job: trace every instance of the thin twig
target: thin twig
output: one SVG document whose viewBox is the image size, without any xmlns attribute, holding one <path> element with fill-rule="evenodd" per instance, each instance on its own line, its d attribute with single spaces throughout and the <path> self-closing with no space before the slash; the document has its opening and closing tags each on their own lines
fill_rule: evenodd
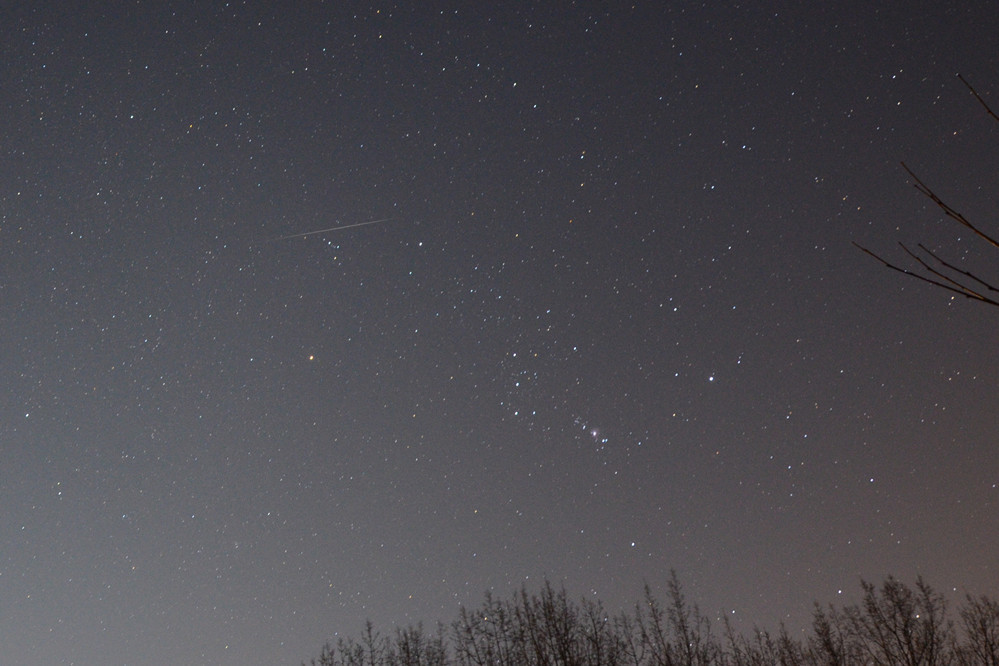
<svg viewBox="0 0 999 666">
<path fill-rule="evenodd" d="M 910 176 L 915 182 L 914 186 L 917 190 L 936 204 L 947 216 L 956 221 L 993 246 L 999 249 L 999 241 L 979 229 L 962 215 L 947 204 L 937 195 L 903 162 L 901 162 L 902 167 Z"/>
<path fill-rule="evenodd" d="M 952 278 L 932 267 L 924 260 L 905 245 L 899 241 L 899 245 L 903 250 L 911 258 L 922 266 L 924 270 L 935 276 L 941 280 L 946 282 L 963 292 L 974 292 L 955 279 Z"/>
<path fill-rule="evenodd" d="M 911 270 L 903 268 L 892 263 L 870 250 L 854 242 L 854 246 L 878 261 L 888 269 L 895 271 L 933 285 L 953 293 L 987 304 L 999 307 L 999 302 L 969 288 L 956 288 L 944 282 L 932 279 Z"/>
<path fill-rule="evenodd" d="M 966 81 L 961 74 L 956 74 L 961 81 L 966 86 L 985 109 L 990 116 L 997 121 L 999 121 L 999 116 L 996 115 L 981 96 L 977 92 L 971 84 Z"/>
<path fill-rule="evenodd" d="M 970 272 L 959 268 L 946 261 L 921 243 L 917 245 L 925 252 L 938 262 L 947 268 L 953 271 L 961 274 L 978 283 L 990 291 L 999 292 L 999 288 L 997 288 Z"/>
</svg>

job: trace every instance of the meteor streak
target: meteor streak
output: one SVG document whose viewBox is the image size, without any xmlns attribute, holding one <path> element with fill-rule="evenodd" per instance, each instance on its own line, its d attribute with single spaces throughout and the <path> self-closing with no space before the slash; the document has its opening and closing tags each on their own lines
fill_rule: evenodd
<svg viewBox="0 0 999 666">
<path fill-rule="evenodd" d="M 325 229 L 293 234 L 275 238 L 270 242 L 275 242 L 295 238 L 330 232 L 338 231 L 347 229 L 375 224 L 391 220 L 393 218 L 381 218 L 381 219 L 339 226 Z"/>
</svg>

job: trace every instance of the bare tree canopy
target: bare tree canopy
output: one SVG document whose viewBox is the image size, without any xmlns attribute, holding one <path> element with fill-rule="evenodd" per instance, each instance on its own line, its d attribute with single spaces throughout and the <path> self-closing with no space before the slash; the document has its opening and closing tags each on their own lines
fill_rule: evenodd
<svg viewBox="0 0 999 666">
<path fill-rule="evenodd" d="M 343 637 L 322 647 L 319 657 L 310 661 L 311 666 L 930 666 L 999 666 L 999 606 L 993 598 L 968 596 L 958 609 L 959 622 L 953 620 L 944 597 L 919 578 L 913 588 L 890 576 L 880 586 L 861 580 L 862 601 L 843 607 L 814 605 L 812 629 L 793 636 L 783 625 L 775 633 L 756 627 L 747 635 L 738 632 L 726 619 L 717 633 L 705 615 L 683 593 L 675 571 L 667 581 L 666 600 L 659 600 L 648 585 L 633 611 L 611 613 L 596 599 L 571 600 L 564 590 L 545 583 L 537 595 L 523 588 L 505 601 L 489 594 L 478 608 L 461 608 L 457 619 L 430 632 L 418 625 L 381 635 L 369 621 L 358 638 Z"/>
</svg>

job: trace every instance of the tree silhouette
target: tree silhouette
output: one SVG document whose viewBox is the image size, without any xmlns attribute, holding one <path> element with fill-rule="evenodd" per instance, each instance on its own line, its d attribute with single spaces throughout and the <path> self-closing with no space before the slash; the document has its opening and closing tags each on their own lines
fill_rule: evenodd
<svg viewBox="0 0 999 666">
<path fill-rule="evenodd" d="M 949 653 L 954 641 L 952 623 L 946 619 L 946 605 L 942 596 L 936 593 L 920 578 L 914 590 L 889 576 L 879 591 L 872 583 L 862 582 L 864 593 L 862 605 L 847 609 L 846 616 L 851 634 L 870 663 L 918 666 L 952 663 L 953 659 Z"/>
<path fill-rule="evenodd" d="M 816 606 L 810 634 L 792 638 L 783 626 L 775 635 L 757 627 L 749 636 L 740 634 L 726 621 L 722 638 L 714 634 L 706 617 L 684 595 L 674 571 L 667 582 L 667 602 L 658 601 L 649 586 L 633 611 L 611 616 L 599 601 L 587 599 L 577 603 L 547 581 L 537 595 L 522 588 L 507 601 L 488 595 L 478 609 L 461 608 L 457 619 L 447 628 L 440 624 L 432 635 L 420 625 L 395 630 L 391 637 L 380 634 L 369 621 L 358 639 L 339 639 L 335 646 L 327 643 L 311 666 L 910 666 L 999 666 L 999 603 L 989 597 L 968 597 L 959 608 L 959 625 L 950 618 L 944 598 L 920 578 L 912 588 L 890 576 L 879 586 L 861 580 L 862 602 L 842 608 Z"/>
<path fill-rule="evenodd" d="M 988 305 L 999 306 L 999 287 L 971 272 L 960 268 L 920 242 L 914 250 L 900 242 L 900 246 L 912 263 L 910 267 L 901 266 L 873 251 L 854 242 L 855 246 L 888 268 L 950 292 Z M 970 231 L 976 238 L 999 250 L 999 240 L 981 229 L 943 200 L 903 162 L 902 166 L 912 179 L 914 187 L 944 212 L 945 216 Z M 970 91 L 993 120 L 999 121 L 999 117 L 972 86 L 961 75 L 957 77 Z"/>
<path fill-rule="evenodd" d="M 999 603 L 985 596 L 975 597 L 968 595 L 959 613 L 966 638 L 964 645 L 959 648 L 958 653 L 959 664 L 966 665 L 999 666 Z"/>
</svg>

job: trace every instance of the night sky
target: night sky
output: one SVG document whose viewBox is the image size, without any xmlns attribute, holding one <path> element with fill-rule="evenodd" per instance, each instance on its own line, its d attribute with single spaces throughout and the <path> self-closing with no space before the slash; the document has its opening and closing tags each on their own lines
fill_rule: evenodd
<svg viewBox="0 0 999 666">
<path fill-rule="evenodd" d="M 851 245 L 852 240 L 902 261 L 896 242 L 924 242 L 969 269 L 997 278 L 995 251 L 979 245 L 912 188 L 901 159 L 964 214 L 995 231 L 999 130 L 956 75 L 999 108 L 999 3 L 857 2 L 328 3 L 116 2 L 68 10 L 63 3 L 8 3 L 0 12 L 0 507 L 0 648 L 3 664 L 299 664 L 336 633 L 355 635 L 368 617 L 379 627 L 453 620 L 459 607 L 551 580 L 575 598 L 597 596 L 611 611 L 634 606 L 645 582 L 660 592 L 672 567 L 703 613 L 747 627 L 807 626 L 814 601 L 848 603 L 859 597 L 859 581 L 922 576 L 952 598 L 999 592 L 999 312 L 888 271 Z"/>
</svg>

